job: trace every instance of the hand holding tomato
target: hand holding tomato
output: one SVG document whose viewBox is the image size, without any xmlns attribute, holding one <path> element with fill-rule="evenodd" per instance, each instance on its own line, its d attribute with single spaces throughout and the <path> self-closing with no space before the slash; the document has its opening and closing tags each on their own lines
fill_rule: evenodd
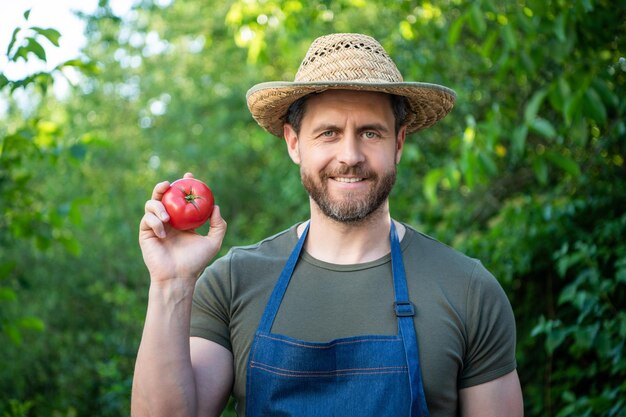
<svg viewBox="0 0 626 417">
<path fill-rule="evenodd" d="M 185 230 L 194 229 L 200 227 L 210 218 L 214 205 L 214 199 L 211 189 L 203 182 L 193 178 L 184 178 L 178 180 L 171 184 L 169 189 L 164 193 L 161 201 L 170 217 L 169 224 L 173 227 L 179 230 Z"/>
<path fill-rule="evenodd" d="M 210 200 L 207 193 L 202 194 L 203 200 L 198 198 L 200 189 L 194 186 L 192 193 L 188 188 L 185 193 L 197 197 L 189 199 L 198 205 L 204 216 L 210 207 L 210 230 L 206 236 L 200 235 L 191 229 L 183 230 L 175 229 L 171 223 L 178 212 L 167 213 L 164 203 L 165 194 L 173 188 L 168 181 L 157 184 L 154 188 L 151 199 L 145 203 L 145 213 L 141 221 L 139 233 L 139 241 L 145 263 L 149 270 L 152 282 L 160 286 L 167 285 L 174 285 L 178 282 L 183 282 L 187 285 L 193 285 L 201 272 L 218 252 L 225 234 L 227 226 L 220 213 L 219 207 L 213 203 L 212 192 Z M 192 184 L 197 184 L 190 173 L 186 173 L 182 181 L 192 180 Z M 183 196 L 186 205 L 192 206 L 192 210 L 196 210 L 195 206 Z M 181 228 L 191 224 L 181 225 L 173 221 Z M 178 220 L 186 218 L 182 216 Z"/>
</svg>

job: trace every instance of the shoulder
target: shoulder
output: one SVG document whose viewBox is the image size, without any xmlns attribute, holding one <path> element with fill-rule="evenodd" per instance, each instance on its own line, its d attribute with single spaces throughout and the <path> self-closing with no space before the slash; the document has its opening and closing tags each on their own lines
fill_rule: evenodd
<svg viewBox="0 0 626 417">
<path fill-rule="evenodd" d="M 223 256 L 219 258 L 206 268 L 201 280 L 217 280 L 227 282 L 233 285 L 240 281 L 245 282 L 252 281 L 246 277 L 270 276 L 285 263 L 291 251 L 297 242 L 296 228 L 298 223 L 289 228 L 253 244 L 233 247 Z"/>
<path fill-rule="evenodd" d="M 235 246 L 230 249 L 225 258 L 232 262 L 233 261 L 241 262 L 247 260 L 263 259 L 268 258 L 270 259 L 275 258 L 283 259 L 287 257 L 297 242 L 297 235 L 296 230 L 299 223 L 284 230 L 266 238 L 254 244 L 242 246 Z"/>
<path fill-rule="evenodd" d="M 466 279 L 471 280 L 473 275 L 477 274 L 482 276 L 486 273 L 490 275 L 482 266 L 480 262 L 430 236 L 418 231 L 410 225 L 405 224 L 406 230 L 405 237 L 402 242 L 403 251 L 410 256 L 407 256 L 409 263 L 419 263 L 421 269 L 425 268 L 428 272 L 447 275 L 451 275 L 458 278 L 462 275 Z"/>
<path fill-rule="evenodd" d="M 407 276 L 417 282 L 412 284 L 433 295 L 435 299 L 441 295 L 440 302 L 450 303 L 464 321 L 475 315 L 474 309 L 478 306 L 485 306 L 493 303 L 506 304 L 508 300 L 498 280 L 485 268 L 480 260 L 471 257 L 435 239 L 416 230 L 410 226 L 406 226 L 407 232 L 403 241 L 404 260 Z"/>
</svg>

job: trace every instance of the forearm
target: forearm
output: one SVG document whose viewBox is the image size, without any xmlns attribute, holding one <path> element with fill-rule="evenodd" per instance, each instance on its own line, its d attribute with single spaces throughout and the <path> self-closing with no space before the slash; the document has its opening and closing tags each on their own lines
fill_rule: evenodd
<svg viewBox="0 0 626 417">
<path fill-rule="evenodd" d="M 131 408 L 132 417 L 152 416 L 196 416 L 196 386 L 190 358 L 189 339 L 191 301 L 193 292 L 193 282 L 189 280 L 178 280 L 175 284 L 161 287 L 153 284 L 150 288 L 147 313 L 142 338 L 137 357 L 133 382 Z"/>
</svg>

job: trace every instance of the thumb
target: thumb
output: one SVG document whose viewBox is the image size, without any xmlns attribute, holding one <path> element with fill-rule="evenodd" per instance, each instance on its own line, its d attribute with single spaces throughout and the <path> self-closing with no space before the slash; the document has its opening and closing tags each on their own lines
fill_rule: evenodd
<svg viewBox="0 0 626 417">
<path fill-rule="evenodd" d="M 215 205 L 212 213 L 210 219 L 210 228 L 207 237 L 212 240 L 214 239 L 220 242 L 222 241 L 225 235 L 227 228 L 227 224 L 225 220 L 221 216 L 220 210 L 219 206 Z"/>
</svg>

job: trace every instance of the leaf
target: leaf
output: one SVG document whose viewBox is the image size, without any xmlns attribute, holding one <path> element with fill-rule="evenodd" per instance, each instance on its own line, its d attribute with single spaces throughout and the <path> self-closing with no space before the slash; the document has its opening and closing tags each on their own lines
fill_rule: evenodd
<svg viewBox="0 0 626 417">
<path fill-rule="evenodd" d="M 580 118 L 578 122 L 572 125 L 568 132 L 568 133 L 573 144 L 583 146 L 587 143 L 589 134 L 589 130 L 587 120 Z"/>
<path fill-rule="evenodd" d="M 541 135 L 549 139 L 556 137 L 557 133 L 555 129 L 551 123 L 548 120 L 538 117 L 531 121 L 529 126 L 532 131 Z"/>
<path fill-rule="evenodd" d="M 469 188 L 473 188 L 476 182 L 476 172 L 478 163 L 477 158 L 475 152 L 471 151 L 467 151 L 463 153 L 462 164 L 462 168 L 466 186 Z"/>
<path fill-rule="evenodd" d="M 78 256 L 80 255 L 82 251 L 82 247 L 79 241 L 76 239 L 72 237 L 62 237 L 58 239 L 63 246 L 71 255 Z"/>
<path fill-rule="evenodd" d="M 556 348 L 562 344 L 571 329 L 563 328 L 560 320 L 546 320 L 543 315 L 539 317 L 539 321 L 531 331 L 531 337 L 536 337 L 541 334 L 546 334 L 545 347 L 546 351 L 550 354 L 552 354 Z"/>
<path fill-rule="evenodd" d="M 546 185 L 548 181 L 548 166 L 544 158 L 538 158 L 533 161 L 533 170 L 537 179 L 542 185 Z"/>
<path fill-rule="evenodd" d="M 30 51 L 34 53 L 38 58 L 45 62 L 47 60 L 46 58 L 46 54 L 45 50 L 41 45 L 35 38 L 29 37 L 27 39 L 27 44 L 26 48 Z"/>
<path fill-rule="evenodd" d="M 14 301 L 18 298 L 14 290 L 10 288 L 4 287 L 0 287 L 0 301 Z"/>
<path fill-rule="evenodd" d="M 582 326 L 576 329 L 575 333 L 574 333 L 576 345 L 584 351 L 588 351 L 592 347 L 600 327 L 600 323 L 596 323 L 588 326 Z"/>
<path fill-rule="evenodd" d="M 80 142 L 91 147 L 107 148 L 111 147 L 111 143 L 107 139 L 97 135 L 91 132 L 85 134 L 79 138 Z"/>
<path fill-rule="evenodd" d="M 593 89 L 599 94 L 603 101 L 606 106 L 613 107 L 617 107 L 619 104 L 619 99 L 617 95 L 610 89 L 605 80 L 599 78 L 595 78 L 592 82 Z"/>
<path fill-rule="evenodd" d="M 492 176 L 497 174 L 498 170 L 497 166 L 494 160 L 491 155 L 485 152 L 479 152 L 479 161 L 483 169 L 488 175 Z"/>
<path fill-rule="evenodd" d="M 18 264 L 14 261 L 7 261 L 0 263 L 0 280 L 5 278 L 9 276 L 9 275 L 13 270 L 16 266 Z"/>
<path fill-rule="evenodd" d="M 17 327 L 11 323 L 5 323 L 2 329 L 4 332 L 15 345 L 21 345 L 22 341 L 21 333 Z"/>
<path fill-rule="evenodd" d="M 546 158 L 555 165 L 560 168 L 574 177 L 579 177 L 581 174 L 580 168 L 577 162 L 570 158 L 560 153 L 553 151 L 547 151 L 545 154 Z"/>
<path fill-rule="evenodd" d="M 528 127 L 525 125 L 521 125 L 515 128 L 511 137 L 511 146 L 512 152 L 515 157 L 521 157 L 524 153 L 528 131 Z"/>
<path fill-rule="evenodd" d="M 430 203 L 433 204 L 437 202 L 437 188 L 439 181 L 443 178 L 444 174 L 442 169 L 434 169 L 429 171 L 424 180 L 423 191 L 425 196 Z"/>
<path fill-rule="evenodd" d="M 15 28 L 12 34 L 11 39 L 6 51 L 6 55 L 9 56 L 11 55 L 11 52 L 15 43 L 17 39 L 17 35 L 20 31 L 21 29 L 22 28 L 18 27 L 16 28 Z"/>
<path fill-rule="evenodd" d="M 606 109 L 598 93 L 590 86 L 585 93 L 585 99 L 583 102 L 583 109 L 587 115 L 588 115 L 600 125 L 605 125 L 607 120 L 607 114 Z"/>
<path fill-rule="evenodd" d="M 89 198 L 81 198 L 75 200 L 71 202 L 68 214 L 68 218 L 72 224 L 78 226 L 82 225 L 83 220 L 81 210 L 82 205 L 89 201 Z"/>
<path fill-rule="evenodd" d="M 536 66 L 533 60 L 529 54 L 524 50 L 523 50 L 519 52 L 522 64 L 523 64 L 526 71 L 529 75 L 530 76 L 536 72 Z"/>
<path fill-rule="evenodd" d="M 499 37 L 497 32 L 493 31 L 491 31 L 487 38 L 483 43 L 480 49 L 480 52 L 482 56 L 486 58 L 490 58 L 494 47 Z"/>
<path fill-rule="evenodd" d="M 15 53 L 10 59 L 11 61 L 16 62 L 21 57 L 24 61 L 28 61 L 28 53 L 32 52 L 39 58 L 44 61 L 46 61 L 46 54 L 44 49 L 33 37 L 27 37 L 26 40 L 26 44 L 18 48 Z"/>
<path fill-rule="evenodd" d="M 568 285 L 561 291 L 557 304 L 560 305 L 570 302 L 571 303 L 575 299 L 577 288 L 578 290 L 578 286 L 576 283 L 572 283 Z"/>
<path fill-rule="evenodd" d="M 531 331 L 530 336 L 532 337 L 536 337 L 539 335 L 544 333 L 548 327 L 549 322 L 547 321 L 546 320 L 544 315 L 539 316 L 539 321 Z"/>
<path fill-rule="evenodd" d="M 20 46 L 16 51 L 10 58 L 11 61 L 16 62 L 17 62 L 19 58 L 21 58 L 25 61 L 27 61 L 28 57 L 29 50 L 25 47 L 24 46 Z M 27 78 L 22 79 L 24 80 L 18 81 L 13 83 L 13 87 L 14 89 L 19 87 L 21 83 L 25 83 L 23 82 L 27 80 Z"/>
<path fill-rule="evenodd" d="M 566 13 L 561 13 L 556 19 L 555 21 L 554 32 L 560 42 L 565 42 L 566 40 L 565 29 L 565 23 Z"/>
<path fill-rule="evenodd" d="M 482 35 L 486 30 L 486 25 L 483 13 L 482 12 L 478 3 L 474 2 L 470 8 L 469 13 L 469 19 L 470 27 L 474 32 L 474 33 L 478 35 Z"/>
<path fill-rule="evenodd" d="M 39 331 L 43 331 L 45 329 L 45 325 L 43 321 L 36 317 L 31 316 L 27 317 L 23 317 L 18 320 L 18 325 L 23 328 L 28 329 Z"/>
<path fill-rule="evenodd" d="M 458 188 L 459 182 L 461 175 L 458 168 L 455 164 L 448 164 L 445 170 L 446 174 L 446 176 L 445 176 L 449 183 L 452 188 Z"/>
<path fill-rule="evenodd" d="M 399 29 L 400 33 L 404 39 L 411 40 L 415 38 L 415 35 L 412 28 L 410 23 L 408 21 L 404 20 L 402 21 L 401 21 L 399 25 Z"/>
<path fill-rule="evenodd" d="M 60 32 L 52 28 L 31 27 L 32 30 L 38 33 L 46 38 L 54 45 L 58 47 L 59 45 L 59 39 L 61 36 Z"/>
<path fill-rule="evenodd" d="M 582 92 L 578 92 L 578 93 L 568 98 L 566 98 L 563 111 L 566 124 L 567 127 L 571 126 L 574 121 L 580 118 L 580 116 L 582 109 Z"/>
<path fill-rule="evenodd" d="M 596 351 L 601 358 L 607 359 L 611 357 L 611 351 L 613 347 L 613 343 L 612 343 L 610 335 L 606 332 L 601 332 L 597 334 L 595 348 Z"/>
<path fill-rule="evenodd" d="M 577 404 L 570 404 L 559 410 L 561 411 L 557 414 L 556 413 L 556 417 L 570 417 L 575 414 L 577 408 Z"/>
<path fill-rule="evenodd" d="M 449 30 L 447 42 L 449 47 L 455 45 L 458 41 L 464 22 L 466 18 L 465 14 L 454 21 L 451 25 Z"/>
<path fill-rule="evenodd" d="M 575 394 L 570 391 L 564 391 L 562 395 L 563 400 L 568 403 L 574 402 L 576 399 Z"/>
<path fill-rule="evenodd" d="M 517 40 L 513 31 L 510 25 L 511 24 L 507 24 L 503 26 L 502 27 L 502 38 L 503 36 L 505 46 L 510 50 L 515 50 L 517 47 Z"/>
<path fill-rule="evenodd" d="M 79 59 L 70 59 L 60 64 L 60 67 L 66 67 L 64 66 L 71 67 L 82 67 L 84 62 Z"/>
<path fill-rule="evenodd" d="M 540 89 L 533 95 L 526 105 L 524 113 L 524 119 L 527 123 L 531 123 L 535 118 L 542 103 L 548 92 L 544 89 Z"/>
<path fill-rule="evenodd" d="M 40 72 L 36 74 L 35 75 L 34 79 L 35 81 L 35 85 L 41 90 L 43 94 L 45 94 L 48 88 L 52 86 L 54 81 L 52 74 L 48 72 Z"/>
<path fill-rule="evenodd" d="M 5 86 L 9 85 L 10 81 L 9 80 L 4 74 L 0 73 L 0 90 L 2 90 Z"/>
<path fill-rule="evenodd" d="M 559 328 L 553 328 L 547 335 L 545 343 L 545 348 L 548 353 L 551 354 L 563 343 L 568 334 L 567 329 Z"/>
<path fill-rule="evenodd" d="M 560 112 L 563 112 L 566 100 L 571 96 L 571 90 L 567 81 L 564 76 L 560 76 L 557 81 L 552 84 L 550 88 L 549 97 L 550 103 L 554 109 Z"/>
</svg>

